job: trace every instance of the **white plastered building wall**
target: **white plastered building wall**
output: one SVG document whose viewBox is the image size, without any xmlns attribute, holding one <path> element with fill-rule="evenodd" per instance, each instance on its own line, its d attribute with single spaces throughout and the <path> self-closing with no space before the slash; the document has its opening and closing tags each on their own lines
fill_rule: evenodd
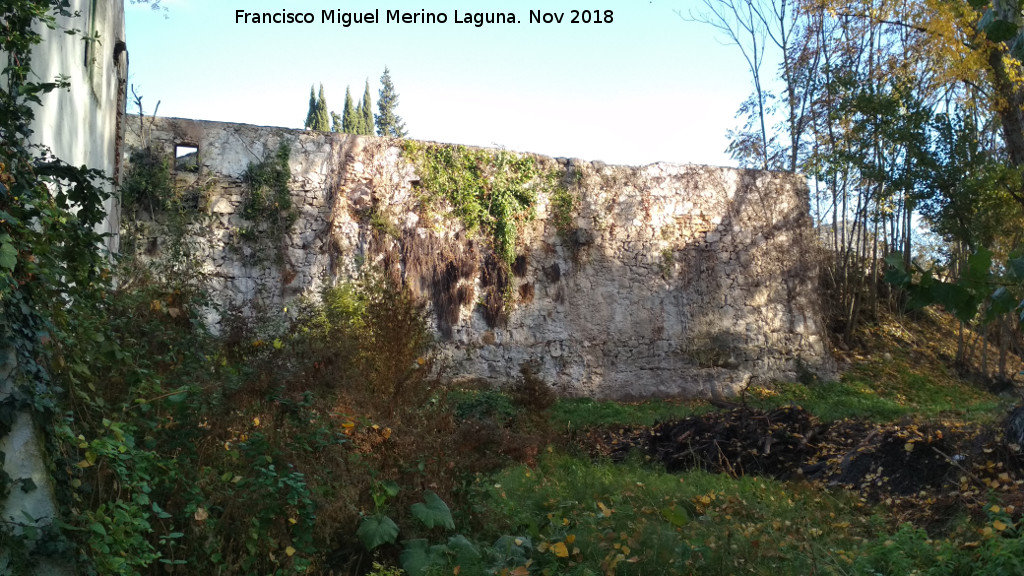
<svg viewBox="0 0 1024 576">
<path fill-rule="evenodd" d="M 69 77 L 70 88 L 53 91 L 41 97 L 43 106 L 35 111 L 32 142 L 45 145 L 59 158 L 67 163 L 101 170 L 115 181 L 119 178 L 121 136 L 125 103 L 125 84 L 127 76 L 127 54 L 125 41 L 123 0 L 71 0 L 72 17 L 59 17 L 55 30 L 43 29 L 44 40 L 34 48 L 32 59 L 33 80 L 50 81 L 60 76 Z M 100 231 L 108 234 L 108 247 L 113 253 L 117 250 L 118 214 L 115 197 L 107 201 L 107 221 Z M 65 30 L 79 29 L 83 34 L 67 35 Z"/>
</svg>

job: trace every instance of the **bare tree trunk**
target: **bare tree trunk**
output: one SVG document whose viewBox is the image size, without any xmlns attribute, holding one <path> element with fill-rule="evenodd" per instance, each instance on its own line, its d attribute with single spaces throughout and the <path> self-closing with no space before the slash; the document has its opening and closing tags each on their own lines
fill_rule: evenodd
<svg viewBox="0 0 1024 576">
<path fill-rule="evenodd" d="M 961 366 L 964 362 L 965 352 L 964 329 L 964 323 L 959 320 L 958 325 L 957 351 L 954 363 Z"/>
<path fill-rule="evenodd" d="M 998 319 L 999 337 L 999 350 L 998 373 L 998 378 L 1002 381 L 1007 381 L 1007 360 L 1010 335 L 1007 327 L 1007 323 L 1009 319 L 1008 315 L 1000 315 Z"/>
<path fill-rule="evenodd" d="M 982 328 L 981 337 L 982 352 L 981 365 L 981 371 L 984 378 L 987 379 L 989 375 L 987 362 L 988 360 L 988 345 L 989 325 L 985 324 Z"/>
</svg>

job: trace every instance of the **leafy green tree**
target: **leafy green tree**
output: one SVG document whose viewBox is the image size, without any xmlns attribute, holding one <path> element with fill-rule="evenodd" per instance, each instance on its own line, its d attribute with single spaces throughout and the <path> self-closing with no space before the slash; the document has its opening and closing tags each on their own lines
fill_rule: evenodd
<svg viewBox="0 0 1024 576">
<path fill-rule="evenodd" d="M 396 113 L 399 95 L 396 91 L 391 79 L 389 70 L 386 66 L 380 80 L 381 86 L 379 92 L 378 109 L 379 113 L 375 116 L 377 135 L 382 136 L 390 136 L 400 138 L 407 137 L 404 121 Z"/>
<path fill-rule="evenodd" d="M 330 114 L 331 116 L 331 132 L 344 132 L 343 127 L 343 116 L 336 113 L 332 111 Z"/>
</svg>

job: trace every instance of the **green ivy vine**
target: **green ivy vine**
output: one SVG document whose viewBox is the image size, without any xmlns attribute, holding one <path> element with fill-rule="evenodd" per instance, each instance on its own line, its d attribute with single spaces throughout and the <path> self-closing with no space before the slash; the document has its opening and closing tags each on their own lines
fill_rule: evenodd
<svg viewBox="0 0 1024 576">
<path fill-rule="evenodd" d="M 243 181 L 246 186 L 241 208 L 241 216 L 252 224 L 240 231 L 242 238 L 251 241 L 261 237 L 268 238 L 271 243 L 280 247 L 298 218 L 298 211 L 293 203 L 289 186 L 291 171 L 289 163 L 291 148 L 289 144 L 282 142 L 274 153 L 261 161 L 249 164 L 243 176 Z M 277 260 L 281 260 L 284 256 L 278 251 Z"/>
<path fill-rule="evenodd" d="M 568 240 L 574 227 L 574 220 L 578 212 L 581 203 L 579 190 L 582 184 L 583 175 L 578 168 L 574 168 L 564 173 L 557 171 L 551 171 L 548 176 L 550 183 L 549 188 L 551 192 L 551 209 L 552 221 L 556 229 L 563 240 Z"/>
<path fill-rule="evenodd" d="M 505 266 L 510 267 L 516 258 L 516 245 L 520 227 L 534 217 L 536 190 L 530 183 L 539 175 L 535 158 L 501 150 L 497 151 L 474 149 L 456 145 L 429 145 L 406 140 L 403 144 L 403 152 L 416 166 L 421 177 L 420 184 L 426 191 L 424 201 L 429 204 L 442 197 L 451 204 L 454 213 L 469 231 L 480 230 L 490 238 L 493 250 Z"/>
<path fill-rule="evenodd" d="M 71 16 L 66 3 L 43 0 L 14 0 L 6 2 L 0 22 L 0 53 L 4 54 L 0 84 L 0 341 L 11 346 L 16 356 L 14 377 L 24 392 L 17 395 L 19 403 L 43 412 L 54 408 L 54 391 L 47 364 L 51 347 L 46 345 L 62 338 L 62 321 L 67 318 L 66 302 L 88 300 L 107 286 L 109 275 L 108 263 L 100 248 L 103 238 L 95 229 L 105 219 L 104 202 L 110 195 L 105 175 L 99 171 L 70 165 L 53 156 L 46 148 L 28 143 L 35 107 L 42 106 L 41 95 L 67 86 L 66 79 L 40 83 L 30 80 L 32 47 L 42 40 L 41 27 L 56 28 L 56 16 Z"/>
<path fill-rule="evenodd" d="M 73 369 L 88 369 L 80 350 L 104 343 L 103 334 L 92 334 L 89 343 L 79 342 L 78 310 L 101 308 L 111 286 L 110 262 L 102 250 L 104 237 L 95 230 L 106 218 L 104 203 L 111 195 L 108 178 L 99 171 L 67 164 L 41 145 L 31 144 L 32 124 L 43 95 L 68 86 L 66 78 L 35 82 L 31 67 L 32 48 L 42 41 L 41 29 L 57 29 L 57 17 L 71 17 L 68 2 L 51 0 L 6 0 L 0 17 L 0 52 L 3 56 L 0 77 L 0 369 L 16 386 L 0 403 L 0 434 L 5 434 L 17 413 L 30 414 L 47 432 L 48 447 L 53 450 L 58 440 L 51 422 L 68 407 L 65 375 Z M 55 523 L 40 530 L 33 521 L 19 517 L 0 526 L 0 550 L 6 551 L 6 568 L 17 574 L 34 574 L 35 561 L 42 555 L 67 556 L 68 543 Z M 33 481 L 7 478 L 0 490 L 4 494 L 15 479 L 23 492 L 39 489 Z"/>
</svg>

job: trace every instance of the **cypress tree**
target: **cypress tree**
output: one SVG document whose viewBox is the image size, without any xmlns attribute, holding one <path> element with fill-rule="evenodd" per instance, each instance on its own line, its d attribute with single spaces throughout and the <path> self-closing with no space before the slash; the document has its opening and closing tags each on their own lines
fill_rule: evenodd
<svg viewBox="0 0 1024 576">
<path fill-rule="evenodd" d="M 356 105 L 353 110 L 353 118 L 352 122 L 353 126 L 353 134 L 365 134 L 365 127 L 363 107 L 361 101 L 360 104 Z"/>
<path fill-rule="evenodd" d="M 376 126 L 377 134 L 381 136 L 391 136 L 401 138 L 407 135 L 403 120 L 395 112 L 398 102 L 398 96 L 391 79 L 389 70 L 386 66 L 380 80 L 381 86 L 379 93 L 378 108 L 379 114 L 376 115 Z"/>
<path fill-rule="evenodd" d="M 325 132 L 330 130 L 330 119 L 323 87 L 321 83 L 318 98 L 315 105 L 315 112 L 312 123 L 309 127 L 310 129 Z"/>
<path fill-rule="evenodd" d="M 367 78 L 365 85 L 363 98 L 361 105 L 363 112 L 363 120 L 364 134 L 369 135 L 373 135 L 375 131 L 374 128 L 374 117 L 372 110 L 370 91 L 369 84 Z"/>
<path fill-rule="evenodd" d="M 310 129 L 315 120 L 317 101 L 315 95 L 313 86 L 311 84 L 309 103 L 307 114 L 303 128 Z"/>
<path fill-rule="evenodd" d="M 342 116 L 332 111 L 330 114 L 331 116 L 331 132 L 343 132 L 343 120 Z"/>
<path fill-rule="evenodd" d="M 343 124 L 342 132 L 349 134 L 357 134 L 359 133 L 358 129 L 356 111 L 351 95 L 350 88 L 346 86 L 346 91 L 344 107 L 342 116 Z"/>
</svg>

